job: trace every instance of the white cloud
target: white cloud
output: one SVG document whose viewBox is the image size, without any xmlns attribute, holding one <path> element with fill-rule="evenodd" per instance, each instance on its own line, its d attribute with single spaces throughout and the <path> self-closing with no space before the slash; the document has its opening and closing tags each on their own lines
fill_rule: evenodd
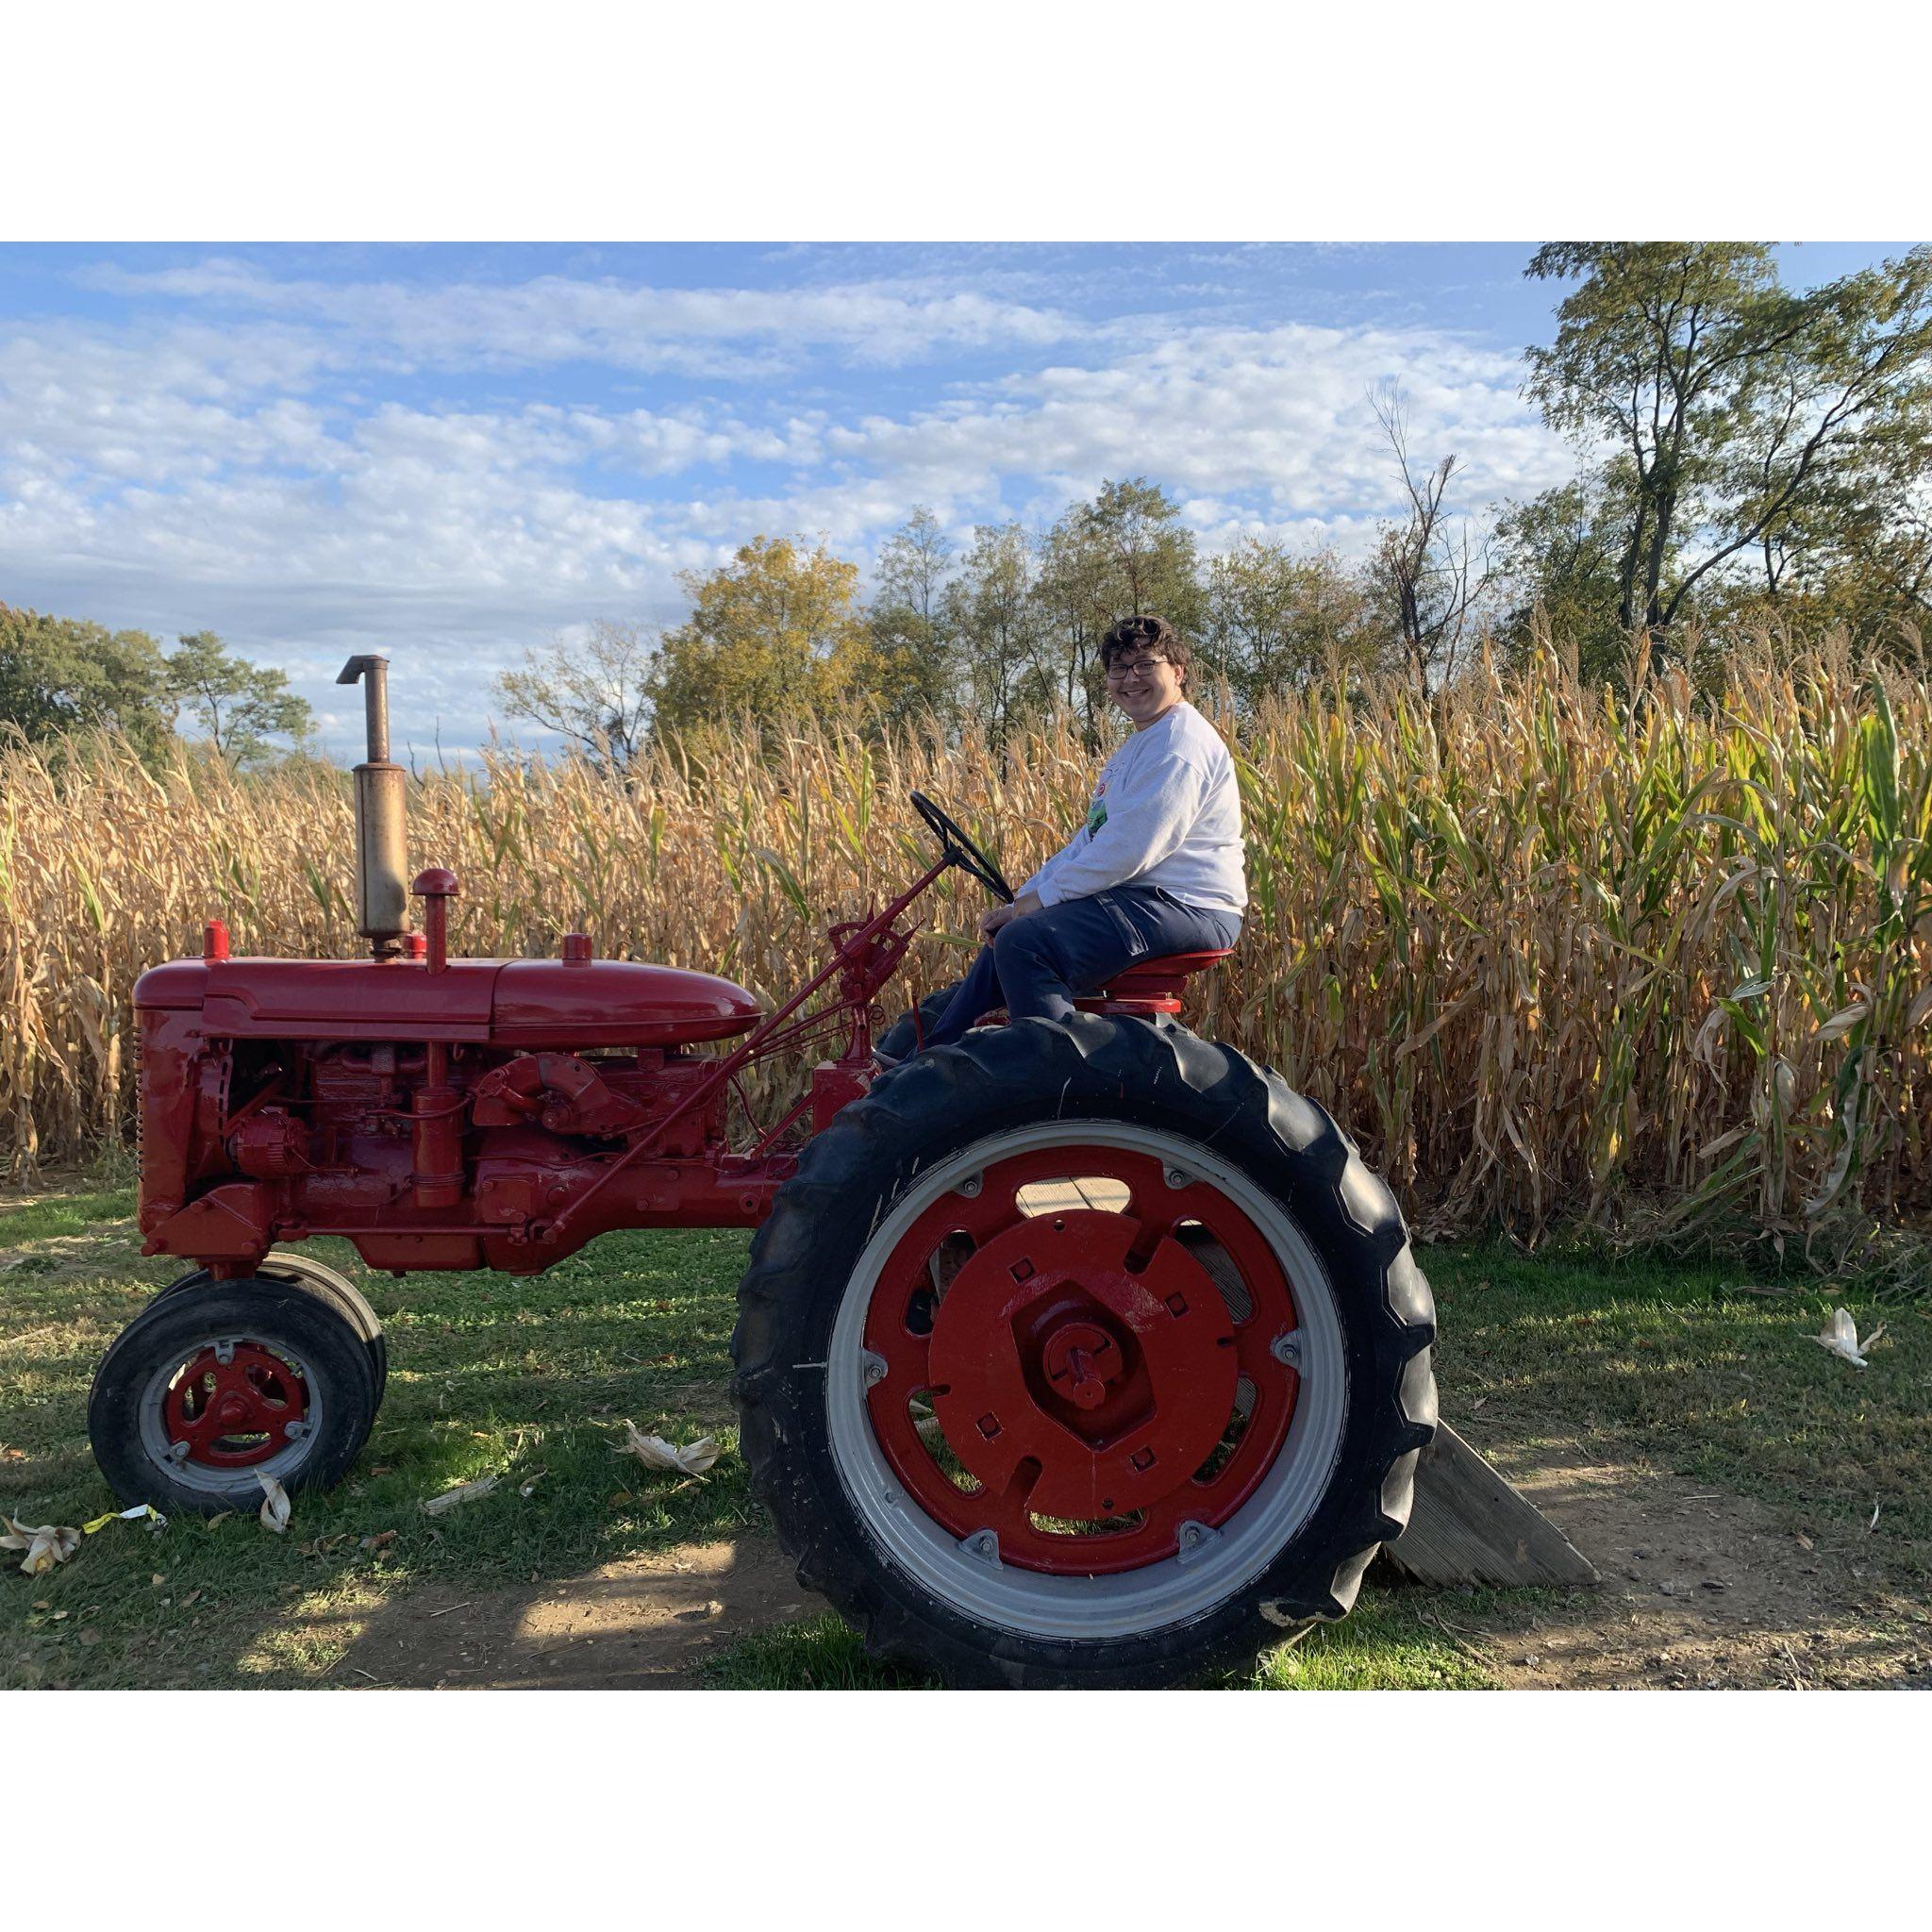
<svg viewBox="0 0 1932 1932">
<path fill-rule="evenodd" d="M 134 297 L 167 297 L 343 328 L 416 362 L 466 366 L 591 361 L 617 368 L 752 379 L 782 370 L 810 346 L 828 346 L 873 363 L 900 363 L 945 350 L 1003 343 L 1045 344 L 1076 336 L 1081 325 L 1054 309 L 911 279 L 878 280 L 820 288 L 653 288 L 607 279 L 547 275 L 514 284 L 374 281 L 336 283 L 275 277 L 250 263 L 216 258 L 192 267 L 133 272 L 109 264 L 83 271 L 78 278 L 92 288 Z"/>
<path fill-rule="evenodd" d="M 399 696 L 441 715 L 451 743 L 483 734 L 490 673 L 565 626 L 597 615 L 675 621 L 678 571 L 710 566 L 754 534 L 808 533 L 862 558 L 920 502 L 956 530 L 1014 515 L 1041 522 L 1108 477 L 1144 475 L 1171 490 L 1210 550 L 1257 529 L 1361 552 L 1395 505 L 1392 465 L 1366 392 L 1384 379 L 1402 383 L 1417 457 L 1464 456 L 1466 504 L 1527 493 L 1570 473 L 1569 456 L 1519 398 L 1516 358 L 1441 331 L 1183 323 L 1151 315 L 1090 328 L 1051 308 L 921 278 L 774 291 L 662 291 L 551 276 L 508 288 L 283 282 L 239 263 L 153 274 L 97 271 L 91 279 L 136 299 L 137 321 L 117 326 L 38 321 L 0 341 L 0 596 L 161 632 L 208 626 L 290 671 L 320 710 L 348 650 L 393 649 Z M 752 358 L 764 370 L 815 351 L 814 368 L 728 400 L 651 403 L 635 372 L 683 354 Z M 853 407 L 859 386 L 813 381 L 827 360 L 897 361 L 964 345 L 1003 349 L 993 379 L 892 381 L 893 408 Z M 613 374 L 536 400 L 461 372 L 585 358 Z M 437 363 L 441 404 L 385 380 L 416 359 Z M 195 312 L 155 322 L 147 308 L 160 295 Z M 220 328 L 202 311 L 244 312 Z"/>
</svg>

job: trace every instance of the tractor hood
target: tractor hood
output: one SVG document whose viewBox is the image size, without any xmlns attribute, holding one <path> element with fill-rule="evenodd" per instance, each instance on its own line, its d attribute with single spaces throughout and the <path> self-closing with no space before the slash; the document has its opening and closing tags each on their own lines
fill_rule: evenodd
<svg viewBox="0 0 1932 1932">
<path fill-rule="evenodd" d="M 726 1038 L 747 1031 L 761 1015 L 754 996 L 734 983 L 709 974 L 652 964 L 613 960 L 455 959 L 435 974 L 421 961 L 349 961 L 235 958 L 173 961 L 143 974 L 134 989 L 137 1008 L 200 1009 L 207 1033 L 220 1037 L 471 1041 L 522 1048 L 671 1045 Z"/>
</svg>

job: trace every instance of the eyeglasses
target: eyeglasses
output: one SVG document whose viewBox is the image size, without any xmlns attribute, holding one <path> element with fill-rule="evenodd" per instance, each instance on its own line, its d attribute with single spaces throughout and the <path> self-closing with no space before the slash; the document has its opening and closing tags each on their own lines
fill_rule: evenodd
<svg viewBox="0 0 1932 1932">
<path fill-rule="evenodd" d="M 1149 655 L 1125 661 L 1117 660 L 1105 674 L 1108 683 L 1121 683 L 1135 675 L 1152 675 L 1157 667 L 1171 660 L 1160 657 Z"/>
</svg>

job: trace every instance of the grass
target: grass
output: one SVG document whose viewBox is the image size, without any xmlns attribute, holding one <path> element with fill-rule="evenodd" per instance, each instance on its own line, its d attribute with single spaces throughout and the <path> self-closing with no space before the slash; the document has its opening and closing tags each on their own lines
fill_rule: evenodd
<svg viewBox="0 0 1932 1932">
<path fill-rule="evenodd" d="M 389 1391 L 375 1432 L 349 1481 L 329 1496 L 299 1495 L 290 1534 L 275 1539 L 246 1513 L 214 1524 L 176 1515 L 160 1535 L 118 1521 L 89 1540 L 72 1562 L 39 1579 L 0 1572 L 0 1686 L 295 1684 L 313 1680 L 373 1607 L 415 1585 L 444 1580 L 484 1585 L 567 1576 L 634 1552 L 739 1533 L 758 1520 L 738 1457 L 723 1375 L 745 1238 L 733 1232 L 616 1235 L 532 1282 L 484 1275 L 418 1275 L 404 1285 L 361 1272 L 346 1243 L 317 1242 L 316 1253 L 357 1279 L 383 1317 L 392 1354 Z M 26 1256 L 0 1275 L 0 1505 L 22 1520 L 78 1524 L 115 1506 L 86 1444 L 85 1402 L 92 1368 L 115 1332 L 175 1270 L 135 1256 L 131 1192 L 45 1199 L 0 1215 L 0 1253 Z M 702 1483 L 651 1473 L 610 1451 L 624 1418 L 677 1440 L 715 1433 L 728 1452 Z M 486 1474 L 503 1478 L 492 1493 L 432 1521 L 417 1510 L 420 1500 Z M 378 1549 L 362 1542 L 393 1530 Z"/>
<path fill-rule="evenodd" d="M 345 1243 L 317 1242 L 316 1252 L 360 1281 L 391 1334 L 391 1391 L 375 1434 L 349 1481 L 330 1496 L 299 1496 L 291 1532 L 277 1540 L 244 1514 L 215 1524 L 177 1516 L 161 1534 L 116 1521 L 48 1577 L 0 1572 L 0 1686 L 292 1686 L 324 1682 L 375 1609 L 422 1584 L 491 1586 L 567 1578 L 619 1557 L 760 1527 L 738 1457 L 725 1390 L 728 1335 L 747 1240 L 736 1232 L 615 1235 L 541 1277 L 364 1275 Z M 1840 1298 L 1869 1326 L 1879 1312 L 1828 1283 L 1769 1295 L 1743 1292 L 1736 1268 L 1610 1261 L 1581 1248 L 1527 1257 L 1506 1248 L 1438 1247 L 1425 1257 L 1445 1322 L 1440 1364 L 1445 1408 L 1479 1443 L 1600 1439 L 1764 1504 L 1792 1524 L 1861 1532 L 1876 1502 L 1871 1562 L 1909 1584 L 1932 1574 L 1932 1309 L 1923 1301 L 1884 1309 L 1890 1332 L 1862 1374 L 1807 1341 Z M 84 1409 L 93 1363 L 173 1266 L 137 1257 L 127 1190 L 97 1189 L 21 1202 L 0 1217 L 0 1508 L 25 1521 L 79 1524 L 113 1506 L 87 1448 Z M 1439 1594 L 1371 1585 L 1347 1623 L 1271 1653 L 1242 1683 L 1264 1689 L 1477 1688 L 1495 1681 L 1490 1638 L 1523 1629 L 1548 1605 L 1539 1592 Z M 757 1635 L 711 1662 L 705 1680 L 721 1687 L 888 1688 L 917 1681 L 871 1662 L 837 1619 L 824 1614 Z M 610 1453 L 623 1417 L 669 1436 L 719 1435 L 726 1454 L 702 1482 L 648 1473 Z M 421 1499 L 486 1474 L 503 1478 L 494 1492 L 435 1521 L 417 1510 Z"/>
<path fill-rule="evenodd" d="M 1251 1673 L 1227 1676 L 1219 1688 L 1275 1690 L 1421 1690 L 1493 1688 L 1497 1679 L 1478 1653 L 1431 1620 L 1421 1592 L 1369 1588 L 1357 1610 L 1344 1623 L 1270 1651 Z M 827 1613 L 755 1635 L 704 1666 L 705 1677 L 718 1688 L 846 1690 L 935 1689 L 938 1681 L 866 1657 L 860 1641 L 836 1615 Z M 1496 1614 L 1511 1622 L 1546 1597 L 1542 1591 L 1487 1591 L 1457 1601 L 1460 1615 Z"/>
<path fill-rule="evenodd" d="M 1790 1524 L 1863 1531 L 1875 1505 L 1880 1517 L 1868 1541 L 1874 1561 L 1913 1578 L 1932 1576 L 1932 1314 L 1926 1301 L 1879 1303 L 1848 1285 L 1796 1275 L 1783 1282 L 1727 1266 L 1630 1257 L 1612 1261 L 1586 1247 L 1557 1248 L 1533 1257 L 1496 1247 L 1435 1249 L 1426 1259 L 1443 1325 L 1438 1364 L 1446 1412 L 1480 1443 L 1502 1439 L 1527 1450 L 1547 1440 L 1607 1438 L 1682 1474 L 1762 1501 Z M 1810 1342 L 1839 1304 L 1852 1307 L 1861 1336 L 1883 1320 L 1888 1331 L 1862 1372 Z"/>
</svg>

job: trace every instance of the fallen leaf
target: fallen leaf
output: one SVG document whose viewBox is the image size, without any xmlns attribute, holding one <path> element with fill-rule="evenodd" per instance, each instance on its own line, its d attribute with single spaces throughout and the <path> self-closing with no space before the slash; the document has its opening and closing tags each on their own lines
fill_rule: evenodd
<svg viewBox="0 0 1932 1932">
<path fill-rule="evenodd" d="M 151 1588 L 163 1588 L 168 1580 L 164 1573 L 155 1573 L 151 1576 Z"/>
<path fill-rule="evenodd" d="M 1840 1307 L 1824 1331 L 1812 1338 L 1821 1346 L 1861 1369 L 1867 1366 L 1866 1354 L 1886 1331 L 1882 1323 L 1860 1341 L 1849 1309 Z"/>
<path fill-rule="evenodd" d="M 198 1588 L 185 1594 L 180 1600 L 179 1607 L 185 1609 L 192 1607 L 204 1594 L 203 1589 Z"/>
<path fill-rule="evenodd" d="M 528 1498 L 542 1476 L 548 1474 L 547 1468 L 540 1468 L 532 1473 L 525 1483 L 519 1487 L 519 1495 L 523 1498 Z"/>
<path fill-rule="evenodd" d="M 613 1446 L 614 1453 L 631 1453 L 647 1468 L 678 1472 L 690 1475 L 699 1475 L 712 1467 L 719 1458 L 721 1452 L 714 1440 L 708 1435 L 688 1445 L 675 1445 L 659 1437 L 640 1432 L 627 1418 L 625 1423 L 625 1441 Z"/>
<path fill-rule="evenodd" d="M 259 1520 L 264 1527 L 278 1535 L 285 1533 L 291 1519 L 291 1506 L 283 1486 L 274 1477 L 258 1474 L 257 1478 L 264 1492 L 264 1499 L 259 1511 Z"/>
<path fill-rule="evenodd" d="M 360 1539 L 358 1548 L 374 1552 L 379 1552 L 384 1550 L 396 1540 L 398 1533 L 395 1529 L 391 1528 Z"/>
<path fill-rule="evenodd" d="M 456 1487 L 422 1502 L 419 1506 L 424 1514 L 440 1515 L 463 1504 L 488 1494 L 496 1487 L 500 1479 L 497 1475 L 489 1475 Z"/>
<path fill-rule="evenodd" d="M 19 1568 L 28 1576 L 38 1576 L 48 1573 L 70 1558 L 81 1541 L 81 1532 L 70 1526 L 58 1525 L 26 1526 L 9 1517 L 0 1516 L 8 1532 L 0 1538 L 0 1549 L 26 1552 Z"/>
<path fill-rule="evenodd" d="M 225 1509 L 207 1519 L 206 1526 L 210 1529 L 236 1513 L 231 1509 Z"/>
</svg>

